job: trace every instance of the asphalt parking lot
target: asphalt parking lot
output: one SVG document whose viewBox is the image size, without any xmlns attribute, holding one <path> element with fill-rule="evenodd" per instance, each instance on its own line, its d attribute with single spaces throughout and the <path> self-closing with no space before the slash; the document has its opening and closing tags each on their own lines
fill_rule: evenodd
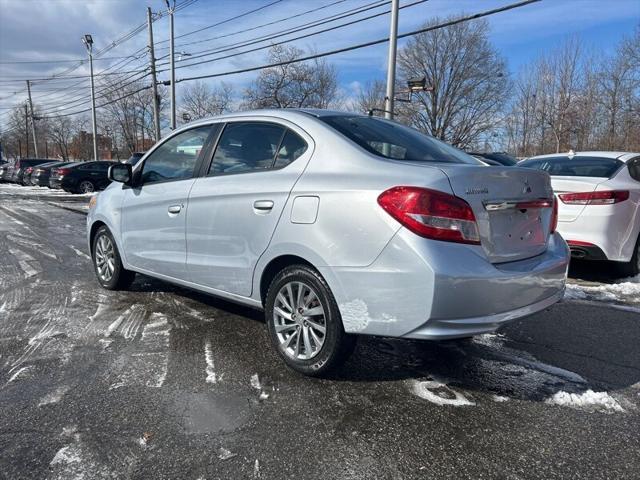
<svg viewBox="0 0 640 480">
<path fill-rule="evenodd" d="M 56 194 L 44 189 L 0 185 L 0 478 L 99 479 L 281 479 L 590 478 L 640 478 L 640 279 L 615 280 L 604 265 L 576 265 L 566 300 L 528 319 L 515 322 L 495 334 L 464 341 L 433 343 L 362 337 L 352 359 L 330 379 L 309 379 L 287 370 L 270 348 L 261 313 L 138 275 L 132 292 L 109 292 L 98 287 L 85 244 L 85 197 Z"/>
</svg>

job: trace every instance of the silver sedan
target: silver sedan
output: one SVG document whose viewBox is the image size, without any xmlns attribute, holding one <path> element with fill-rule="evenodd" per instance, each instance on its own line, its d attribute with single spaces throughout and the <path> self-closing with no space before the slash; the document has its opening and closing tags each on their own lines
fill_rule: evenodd
<svg viewBox="0 0 640 480">
<path fill-rule="evenodd" d="M 319 375 L 340 364 L 352 350 L 356 334 L 435 340 L 466 337 L 493 331 L 505 322 L 540 311 L 563 297 L 569 258 L 568 246 L 555 230 L 558 210 L 547 173 L 514 167 L 490 167 L 445 143 L 394 122 L 355 114 L 316 110 L 267 110 L 238 113 L 199 121 L 174 132 L 147 152 L 137 165 L 120 164 L 109 167 L 112 184 L 93 201 L 87 219 L 88 242 L 99 282 L 107 289 L 126 289 L 137 272 L 264 310 L 273 347 L 290 367 L 308 375 Z"/>
</svg>

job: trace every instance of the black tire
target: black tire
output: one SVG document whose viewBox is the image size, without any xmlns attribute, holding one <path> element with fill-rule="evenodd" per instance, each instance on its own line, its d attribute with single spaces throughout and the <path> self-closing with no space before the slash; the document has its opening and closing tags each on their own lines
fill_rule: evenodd
<svg viewBox="0 0 640 480">
<path fill-rule="evenodd" d="M 101 226 L 96 232 L 93 238 L 92 245 L 92 259 L 97 279 L 103 288 L 110 290 L 128 290 L 135 278 L 135 272 L 127 270 L 123 267 L 120 255 L 112 235 L 106 226 Z M 97 258 L 98 244 L 102 236 L 106 237 L 113 247 L 113 256 L 114 270 L 112 276 L 107 279 L 103 278 L 99 270 Z"/>
<path fill-rule="evenodd" d="M 343 364 L 353 351 L 355 344 L 355 336 L 346 334 L 344 330 L 339 310 L 334 297 L 327 283 L 317 271 L 305 265 L 292 265 L 279 272 L 272 281 L 268 290 L 265 303 L 265 318 L 271 341 L 273 346 L 283 360 L 291 369 L 308 376 L 322 376 Z M 290 282 L 301 282 L 313 289 L 324 312 L 324 318 L 326 330 L 322 345 L 313 358 L 305 359 L 294 358 L 286 352 L 276 332 L 276 321 L 274 317 L 274 309 L 278 292 Z"/>
<path fill-rule="evenodd" d="M 626 277 L 631 277 L 636 276 L 640 274 L 640 234 L 636 243 L 634 252 L 629 262 L 621 263 L 618 269 L 621 276 Z"/>
<path fill-rule="evenodd" d="M 96 191 L 96 185 L 90 180 L 85 179 L 78 182 L 78 185 L 76 189 L 77 193 L 92 193 Z M 86 189 L 82 187 L 85 185 Z"/>
</svg>

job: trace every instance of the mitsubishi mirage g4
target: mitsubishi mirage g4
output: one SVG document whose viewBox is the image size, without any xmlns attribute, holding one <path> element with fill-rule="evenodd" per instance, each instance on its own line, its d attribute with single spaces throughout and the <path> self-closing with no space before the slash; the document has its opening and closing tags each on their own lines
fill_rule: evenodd
<svg viewBox="0 0 640 480">
<path fill-rule="evenodd" d="M 93 201 L 87 220 L 88 243 L 99 283 L 106 289 L 126 289 L 140 273 L 263 310 L 272 345 L 288 366 L 307 375 L 320 375 L 344 361 L 353 347 L 356 334 L 432 340 L 461 338 L 494 331 L 504 323 L 539 311 L 563 298 L 570 250 L 556 230 L 557 208 L 548 173 L 529 169 L 489 166 L 444 143 L 398 123 L 372 117 L 320 110 L 282 110 L 237 113 L 199 121 L 172 133 L 147 152 L 135 166 L 120 163 L 109 168 L 110 185 Z"/>
</svg>

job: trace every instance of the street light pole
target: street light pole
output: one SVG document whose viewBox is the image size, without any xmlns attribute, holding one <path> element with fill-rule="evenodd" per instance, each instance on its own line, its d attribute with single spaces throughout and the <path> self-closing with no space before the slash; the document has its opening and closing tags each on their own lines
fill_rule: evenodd
<svg viewBox="0 0 640 480">
<path fill-rule="evenodd" d="M 30 85 L 30 80 L 26 80 L 28 93 L 29 107 L 30 111 L 31 129 L 33 138 L 34 146 L 35 157 L 37 158 L 39 157 L 38 152 L 37 140 L 36 135 L 34 115 Z"/>
<path fill-rule="evenodd" d="M 385 118 L 389 119 L 393 119 L 395 87 L 396 58 L 397 48 L 398 12 L 399 14 L 399 0 L 392 0 L 390 25 L 389 46 L 388 60 L 387 79 L 385 103 Z"/>
<path fill-rule="evenodd" d="M 87 50 L 89 56 L 90 66 L 90 79 L 91 93 L 92 115 L 92 123 L 93 145 L 94 160 L 98 161 L 97 132 L 96 112 L 95 99 L 94 81 L 93 68 L 93 61 L 92 50 L 93 40 L 91 34 L 85 34 L 82 39 L 83 42 Z"/>
<path fill-rule="evenodd" d="M 147 17 L 149 40 L 149 47 L 150 61 L 153 101 L 154 129 L 154 139 L 157 143 L 160 139 L 160 110 L 157 86 L 157 82 L 155 62 L 153 31 L 152 23 L 153 23 L 151 8 L 147 7 Z"/>
<path fill-rule="evenodd" d="M 173 131 L 176 127 L 176 103 L 175 80 L 175 63 L 174 40 L 174 20 L 175 0 L 173 8 L 170 5 L 169 0 L 165 0 L 170 18 L 170 90 L 171 104 L 170 127 Z"/>
</svg>

